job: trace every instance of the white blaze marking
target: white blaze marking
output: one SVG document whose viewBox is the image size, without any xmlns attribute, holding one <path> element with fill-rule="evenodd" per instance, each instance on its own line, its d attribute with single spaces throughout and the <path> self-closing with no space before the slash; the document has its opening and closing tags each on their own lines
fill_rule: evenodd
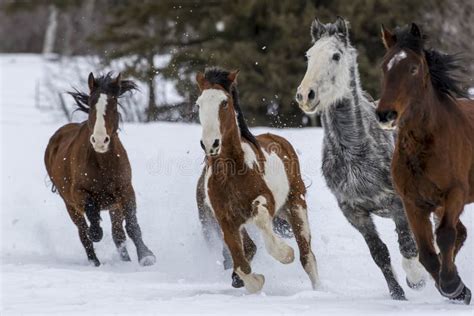
<svg viewBox="0 0 474 316">
<path fill-rule="evenodd" d="M 219 115 L 219 110 L 221 103 L 227 99 L 227 97 L 223 91 L 216 89 L 208 89 L 204 90 L 196 102 L 199 106 L 199 116 L 201 124 L 203 129 L 202 136 L 202 140 L 206 149 L 210 149 L 216 139 L 221 140 L 220 126 Z"/>
<path fill-rule="evenodd" d="M 96 104 L 96 122 L 95 122 L 92 136 L 94 137 L 95 141 L 93 144 L 94 149 L 98 152 L 106 152 L 108 145 L 104 144 L 105 138 L 109 135 L 107 135 L 105 119 L 107 103 L 107 94 L 100 94 L 98 100 Z"/>
<path fill-rule="evenodd" d="M 399 53 L 395 54 L 389 62 L 387 66 L 387 70 L 389 70 L 396 64 L 407 57 L 407 55 L 405 51 L 403 50 L 402 49 Z"/>
</svg>

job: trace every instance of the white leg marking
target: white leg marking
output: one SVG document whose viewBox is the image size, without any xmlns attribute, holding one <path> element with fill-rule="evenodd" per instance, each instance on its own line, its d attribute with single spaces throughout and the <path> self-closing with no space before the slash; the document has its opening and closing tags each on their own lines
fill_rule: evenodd
<svg viewBox="0 0 474 316">
<path fill-rule="evenodd" d="M 262 232 L 264 239 L 266 249 L 269 254 L 277 260 L 284 264 L 288 264 L 294 261 L 294 250 L 273 233 L 272 219 L 268 211 L 267 206 L 267 202 L 266 198 L 262 196 L 258 196 L 252 203 L 253 207 L 257 210 L 257 215 L 253 219 L 255 224 Z"/>
<path fill-rule="evenodd" d="M 238 267 L 235 271 L 240 278 L 241 278 L 244 283 L 246 290 L 251 293 L 255 293 L 260 291 L 263 287 L 265 280 L 264 276 L 260 274 L 253 274 L 255 273 L 246 274 Z"/>
<path fill-rule="evenodd" d="M 402 259 L 402 266 L 406 274 L 409 281 L 414 284 L 418 284 L 423 281 L 424 281 L 426 277 L 426 273 L 424 268 L 419 261 L 418 256 L 409 259 L 405 258 Z"/>
<path fill-rule="evenodd" d="M 308 275 L 312 284 L 312 288 L 315 289 L 320 285 L 319 277 L 316 259 L 312 251 L 311 246 L 310 239 L 311 241 L 311 235 L 309 227 L 309 223 L 307 214 L 307 210 L 300 206 L 299 205 L 295 212 L 301 221 L 302 222 L 301 233 L 303 238 L 305 239 L 309 246 L 309 251 L 308 255 L 306 259 L 306 264 L 303 268 Z"/>
</svg>

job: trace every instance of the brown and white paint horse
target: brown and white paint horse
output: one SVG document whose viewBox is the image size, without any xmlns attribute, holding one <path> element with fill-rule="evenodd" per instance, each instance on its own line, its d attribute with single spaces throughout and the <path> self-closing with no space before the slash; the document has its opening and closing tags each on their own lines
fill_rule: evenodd
<svg viewBox="0 0 474 316">
<path fill-rule="evenodd" d="M 202 128 L 201 144 L 206 153 L 206 162 L 203 187 L 205 202 L 220 226 L 224 240 L 231 254 L 233 262 L 233 286 L 238 287 L 243 285 L 251 293 L 261 290 L 264 284 L 264 276 L 252 272 L 250 262 L 256 250 L 255 246 L 243 226 L 252 223 L 256 225 L 263 234 L 266 249 L 275 259 L 286 265 L 294 261 L 294 250 L 273 232 L 272 219 L 280 212 L 284 212 L 292 227 L 300 252 L 300 261 L 309 277 L 314 289 L 318 283 L 318 277 L 316 260 L 311 248 L 311 237 L 307 214 L 307 207 L 305 199 L 306 189 L 301 177 L 298 158 L 292 146 L 283 138 L 269 133 L 254 137 L 249 131 L 240 108 L 236 83 L 237 71 L 231 72 L 215 68 L 211 68 L 197 75 L 197 81 L 201 94 L 197 100 Z"/>
<path fill-rule="evenodd" d="M 445 54 L 424 48 L 424 38 L 418 26 L 413 23 L 410 27 L 398 28 L 393 32 L 383 28 L 382 35 L 387 51 L 382 65 L 383 77 L 382 95 L 377 108 L 378 119 L 386 126 L 398 128 L 398 135 L 392 163 L 392 173 L 395 186 L 403 201 L 410 225 L 417 242 L 420 261 L 435 280 L 438 289 L 443 296 L 469 304 L 471 299 L 471 292 L 461 279 L 456 268 L 455 259 L 467 236 L 467 230 L 460 220 L 465 205 L 474 202 L 474 101 L 466 98 L 467 94 L 460 86 L 453 73 L 461 68 L 455 56 Z M 436 242 L 441 252 L 438 256 L 433 243 L 433 234 L 430 216 L 433 212 L 440 221 L 436 229 Z"/>
<path fill-rule="evenodd" d="M 85 249 L 89 261 L 96 266 L 100 265 L 92 244 L 102 239 L 103 233 L 100 223 L 100 211 L 105 209 L 110 210 L 113 240 L 123 261 L 131 261 L 125 245 L 126 237 L 123 227 L 124 219 L 127 233 L 137 248 L 138 260 L 141 265 L 151 265 L 155 263 L 155 256 L 143 242 L 141 230 L 137 222 L 135 193 L 131 181 L 131 166 L 126 152 L 117 134 L 119 122 L 118 100 L 124 93 L 136 89 L 136 85 L 130 80 L 121 80 L 120 73 L 115 79 L 109 74 L 95 79 L 91 72 L 88 79 L 90 94 L 78 92 L 70 93 L 76 101 L 78 109 L 89 114 L 88 121 L 63 125 L 51 138 L 45 152 L 45 165 L 52 182 L 64 201 L 68 212 L 72 220 L 77 227 L 80 239 Z M 85 216 L 90 221 L 89 228 Z"/>
</svg>

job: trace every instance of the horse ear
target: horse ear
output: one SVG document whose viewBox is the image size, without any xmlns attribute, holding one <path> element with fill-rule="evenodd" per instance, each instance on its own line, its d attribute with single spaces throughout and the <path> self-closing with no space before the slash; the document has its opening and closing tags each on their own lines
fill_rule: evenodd
<svg viewBox="0 0 474 316">
<path fill-rule="evenodd" d="M 346 41 L 346 43 L 348 42 L 349 34 L 348 29 L 348 25 L 346 21 L 343 17 L 339 16 L 337 16 L 337 19 L 335 25 L 337 29 L 338 33 L 341 33 Z"/>
<path fill-rule="evenodd" d="M 198 72 L 196 76 L 196 80 L 199 88 L 202 92 L 203 88 L 204 90 L 205 80 L 206 82 L 204 74 L 202 72 Z"/>
<path fill-rule="evenodd" d="M 410 33 L 414 36 L 420 38 L 422 38 L 421 31 L 417 24 L 413 23 L 412 22 L 411 27 Z"/>
<path fill-rule="evenodd" d="M 311 34 L 313 42 L 315 42 L 320 39 L 320 38 L 326 31 L 326 29 L 324 25 L 320 22 L 318 18 L 316 18 L 313 22 L 311 26 Z"/>
<path fill-rule="evenodd" d="M 381 30 L 382 40 L 384 45 L 387 50 L 394 46 L 396 43 L 396 37 L 392 32 L 385 28 L 383 24 L 382 23 Z"/>
<path fill-rule="evenodd" d="M 343 33 L 341 34 L 347 35 L 348 31 L 347 23 L 346 22 L 344 18 L 340 16 L 337 16 L 337 19 L 335 24 L 337 28 L 338 32 Z"/>
<path fill-rule="evenodd" d="M 91 72 L 88 77 L 88 84 L 90 91 L 94 90 L 97 87 L 95 79 L 93 73 Z"/>
<path fill-rule="evenodd" d="M 114 81 L 115 84 L 120 85 L 122 80 L 122 76 L 121 73 L 119 73 Z"/>
<path fill-rule="evenodd" d="M 231 71 L 228 76 L 228 80 L 232 82 L 232 83 L 236 82 L 237 77 L 240 71 L 238 68 L 237 70 Z"/>
</svg>

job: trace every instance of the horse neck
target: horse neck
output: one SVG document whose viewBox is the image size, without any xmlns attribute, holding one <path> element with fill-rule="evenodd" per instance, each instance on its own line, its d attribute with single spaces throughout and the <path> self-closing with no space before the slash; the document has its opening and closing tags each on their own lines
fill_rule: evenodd
<svg viewBox="0 0 474 316">
<path fill-rule="evenodd" d="M 440 99 L 431 83 L 429 83 L 425 89 L 413 94 L 408 102 L 405 112 L 401 116 L 399 120 L 400 133 L 406 132 L 418 136 L 431 134 L 436 129 L 441 126 L 445 126 L 447 122 L 446 115 L 450 115 L 456 113 L 456 108 L 454 107 L 448 110 L 445 107 L 450 105 L 443 103 L 448 103 L 452 102 L 447 96 L 445 100 Z"/>
<path fill-rule="evenodd" d="M 367 134 L 368 126 L 370 118 L 366 106 L 367 100 L 363 97 L 360 85 L 358 71 L 355 63 L 351 68 L 351 77 L 350 88 L 343 98 L 326 107 L 321 114 L 321 118 L 325 133 L 325 136 L 336 144 L 340 144 L 345 146 L 360 143 L 365 141 Z"/>
<path fill-rule="evenodd" d="M 211 158 L 211 165 L 215 168 L 221 169 L 223 167 L 225 168 L 219 172 L 228 175 L 232 168 L 228 168 L 227 164 L 231 163 L 233 168 L 241 169 L 245 162 L 244 153 L 242 147 L 242 139 L 238 127 L 234 130 L 225 134 L 222 139 L 221 151 L 218 157 L 215 158 Z"/>
</svg>

